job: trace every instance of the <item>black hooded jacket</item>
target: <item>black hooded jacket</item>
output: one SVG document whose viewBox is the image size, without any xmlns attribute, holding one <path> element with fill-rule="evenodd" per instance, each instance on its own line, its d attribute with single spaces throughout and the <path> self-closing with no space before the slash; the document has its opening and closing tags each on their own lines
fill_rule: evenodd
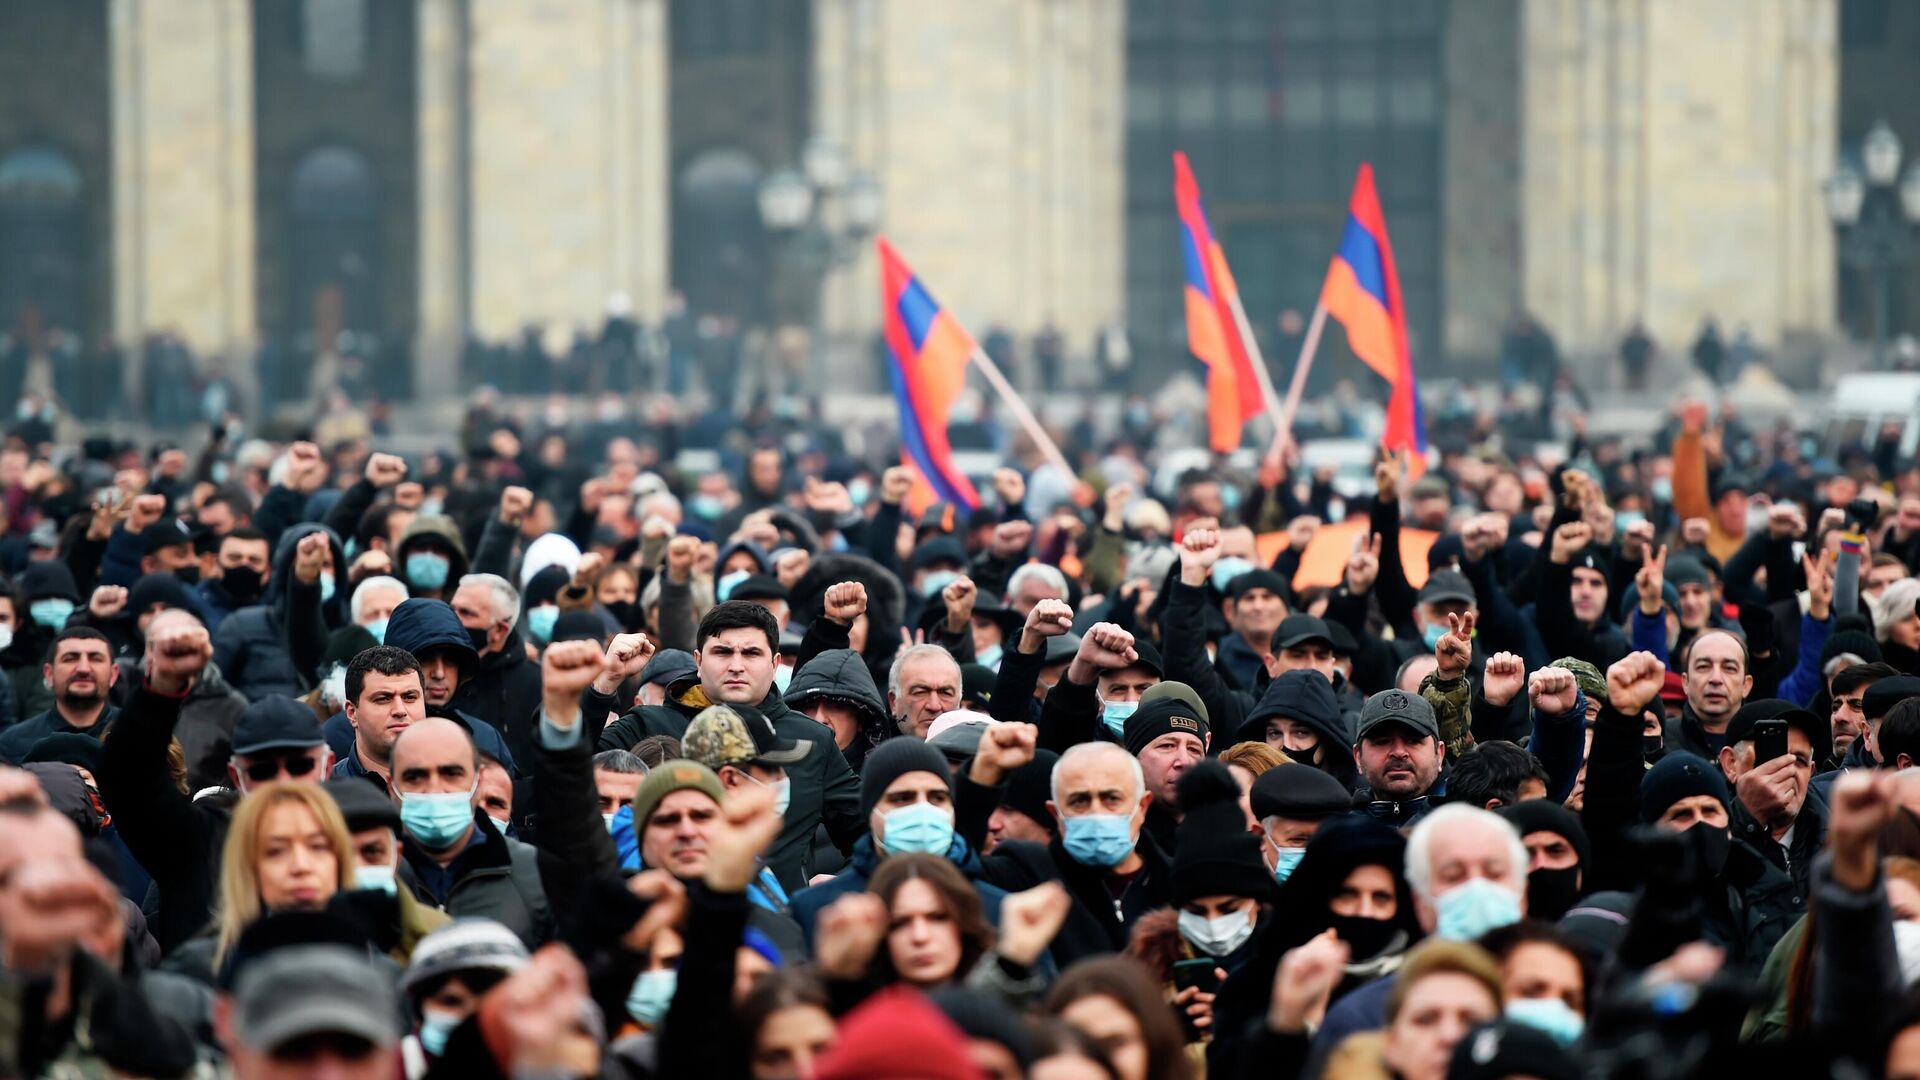
<svg viewBox="0 0 1920 1080">
<path fill-rule="evenodd" d="M 887 736 L 892 724 L 884 701 L 862 657 L 849 649 L 832 649 L 817 654 L 796 671 L 784 695 L 785 704 L 794 709 L 804 709 L 810 702 L 823 697 L 845 702 L 861 712 L 861 730 L 853 744 L 841 752 L 856 773 L 868 751 Z"/>
<path fill-rule="evenodd" d="M 331 602 L 322 603 L 321 584 L 303 585 L 295 578 L 294 565 L 299 539 L 316 531 L 327 536 L 336 569 L 347 566 L 338 538 L 318 524 L 302 524 L 284 531 L 275 553 L 271 578 L 262 603 L 239 610 L 226 618 L 214 638 L 214 661 L 233 686 L 251 701 L 273 693 L 296 698 L 315 686 L 316 670 L 330 634 L 327 610 L 338 610 L 344 623 L 344 594 L 337 591 Z"/>
<path fill-rule="evenodd" d="M 1267 721 L 1277 717 L 1292 719 L 1311 727 L 1321 739 L 1315 760 L 1306 761 L 1342 782 L 1350 792 L 1357 790 L 1360 782 L 1351 750 L 1355 740 L 1349 718 L 1340 712 L 1337 699 L 1328 680 L 1313 671 L 1286 672 L 1271 682 L 1234 736 L 1232 741 L 1264 741 Z"/>
</svg>

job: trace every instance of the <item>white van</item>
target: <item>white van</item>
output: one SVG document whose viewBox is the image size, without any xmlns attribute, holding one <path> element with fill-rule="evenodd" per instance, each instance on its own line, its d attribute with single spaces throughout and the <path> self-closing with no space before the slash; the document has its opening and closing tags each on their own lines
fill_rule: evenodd
<svg viewBox="0 0 1920 1080">
<path fill-rule="evenodd" d="M 1837 380 L 1822 410 L 1821 423 L 1821 446 L 1830 453 L 1851 441 L 1872 445 L 1884 421 L 1898 421 L 1903 425 L 1899 453 L 1902 458 L 1910 457 L 1920 443 L 1920 373 L 1868 372 L 1842 375 Z"/>
</svg>

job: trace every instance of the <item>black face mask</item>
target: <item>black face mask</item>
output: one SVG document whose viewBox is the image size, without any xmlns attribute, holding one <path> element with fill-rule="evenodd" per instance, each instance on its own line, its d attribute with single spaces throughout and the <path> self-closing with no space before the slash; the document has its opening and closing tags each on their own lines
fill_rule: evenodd
<svg viewBox="0 0 1920 1080">
<path fill-rule="evenodd" d="M 1529 918 L 1549 922 L 1558 921 L 1578 901 L 1580 893 L 1579 881 L 1582 870 L 1577 866 L 1563 869 L 1537 869 L 1529 872 L 1527 890 L 1527 913 Z"/>
<path fill-rule="evenodd" d="M 225 568 L 221 580 L 221 588 L 234 600 L 244 604 L 254 601 L 262 594 L 262 575 L 251 567 L 240 566 Z"/>
<path fill-rule="evenodd" d="M 1351 960 L 1356 962 L 1374 959 L 1388 948 L 1399 933 L 1399 923 L 1391 920 L 1336 915 L 1331 917 L 1330 925 L 1340 939 L 1349 945 Z"/>
<path fill-rule="evenodd" d="M 1656 760 L 1664 754 L 1664 742 L 1661 735 L 1642 735 L 1642 748 L 1643 756 L 1649 761 Z"/>
<path fill-rule="evenodd" d="M 175 577 L 184 584 L 190 586 L 198 585 L 201 578 L 199 566 L 196 564 L 177 569 L 173 572 Z"/>
<path fill-rule="evenodd" d="M 637 630 L 641 624 L 641 614 L 637 604 L 630 601 L 612 601 L 604 605 L 624 630 L 631 632 Z"/>
<path fill-rule="evenodd" d="M 1700 822 L 1685 830 L 1685 834 L 1690 843 L 1700 872 L 1710 878 L 1718 878 L 1723 872 L 1730 850 L 1731 840 L 1727 829 Z"/>
<path fill-rule="evenodd" d="M 490 627 L 477 629 L 465 628 L 476 652 L 483 653 L 487 650 L 489 643 Z"/>
</svg>

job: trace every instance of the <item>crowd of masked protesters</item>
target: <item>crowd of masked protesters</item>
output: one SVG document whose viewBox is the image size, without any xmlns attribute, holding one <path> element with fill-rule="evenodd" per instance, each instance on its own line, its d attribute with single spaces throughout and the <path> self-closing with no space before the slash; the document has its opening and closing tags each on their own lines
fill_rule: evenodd
<svg viewBox="0 0 1920 1080">
<path fill-rule="evenodd" d="M 700 1077 L 706 1080 L 1175 1080 L 1757 1075 L 1920 1077 L 1920 702 L 1920 472 L 1892 429 L 1837 451 L 1688 404 L 1651 440 L 1587 438 L 1521 453 L 1487 430 L 1455 432 L 1425 463 L 1386 453 L 1356 486 L 1282 448 L 1251 472 L 1220 463 L 1167 479 L 1146 431 L 1077 429 L 1067 443 L 1079 476 L 1010 465 L 981 480 L 981 507 L 926 504 L 910 469 L 850 455 L 838 433 L 761 416 L 715 433 L 717 468 L 683 471 L 671 415 L 577 431 L 487 408 L 472 413 L 452 449 L 408 458 L 361 439 L 147 447 L 7 442 L 0 466 L 0 1077 Z"/>
</svg>

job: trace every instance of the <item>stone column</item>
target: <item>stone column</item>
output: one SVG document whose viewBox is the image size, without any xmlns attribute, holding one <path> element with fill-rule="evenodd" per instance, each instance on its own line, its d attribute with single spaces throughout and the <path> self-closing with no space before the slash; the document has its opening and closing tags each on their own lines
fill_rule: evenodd
<svg viewBox="0 0 1920 1080">
<path fill-rule="evenodd" d="M 469 230 L 472 273 L 469 297 L 472 327 L 485 338 L 512 336 L 529 322 L 598 328 L 612 292 L 626 292 L 644 317 L 658 312 L 664 295 L 667 263 L 666 78 L 666 9 L 664 0 L 468 0 Z"/>
<path fill-rule="evenodd" d="M 416 0 L 416 95 L 418 322 L 414 353 L 416 393 L 425 398 L 458 393 L 459 361 L 467 324 L 468 219 L 466 202 L 465 31 L 461 0 Z"/>
<path fill-rule="evenodd" d="M 111 0 L 109 33 L 112 60 L 114 332 L 135 353 L 144 334 L 158 330 L 176 331 L 197 355 L 225 357 L 230 375 L 248 392 L 253 384 L 252 348 L 256 338 L 256 270 L 251 6 L 246 0 Z M 139 400 L 139 363 L 131 363 L 127 391 L 131 400 Z"/>
<path fill-rule="evenodd" d="M 1611 352 L 1627 325 L 1638 315 L 1670 353 L 1684 348 L 1710 313 L 1727 329 L 1744 322 L 1764 346 L 1798 332 L 1828 333 L 1834 324 L 1834 258 L 1818 190 L 1834 159 L 1837 106 L 1837 0 L 1755 5 L 1736 0 L 1696 0 L 1682 5 L 1636 0 L 1599 5 L 1577 0 L 1526 0 L 1520 34 L 1524 299 L 1569 351 Z"/>
</svg>

